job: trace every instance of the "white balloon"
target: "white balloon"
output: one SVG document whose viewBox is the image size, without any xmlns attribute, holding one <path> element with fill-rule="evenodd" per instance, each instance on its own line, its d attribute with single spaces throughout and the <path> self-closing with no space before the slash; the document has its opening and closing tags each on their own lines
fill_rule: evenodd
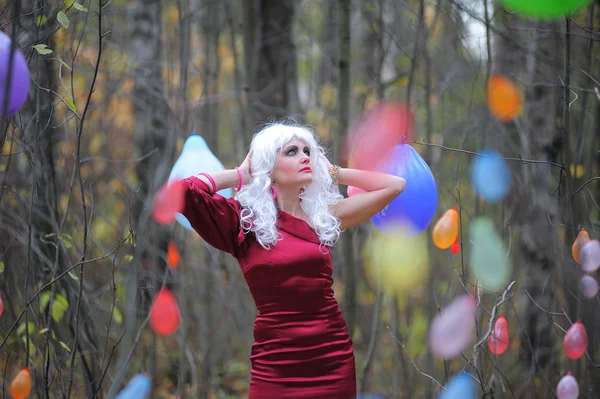
<svg viewBox="0 0 600 399">
<path fill-rule="evenodd" d="M 588 272 L 593 272 L 597 270 L 600 266 L 600 242 L 597 240 L 590 240 L 585 244 L 581 247 L 579 255 L 583 271 Z"/>
<path fill-rule="evenodd" d="M 168 182 L 178 179 L 181 179 L 196 175 L 201 172 L 213 173 L 224 170 L 224 167 L 220 160 L 210 151 L 206 142 L 201 136 L 194 132 L 190 136 L 185 142 L 181 153 L 174 165 L 169 176 Z M 181 214 L 177 214 L 176 219 L 178 223 L 188 230 L 194 231 L 188 220 Z M 226 198 L 232 197 L 232 188 L 219 190 L 217 193 Z"/>
<path fill-rule="evenodd" d="M 569 371 L 564 377 L 562 377 L 557 386 L 557 395 L 559 399 L 577 399 L 579 395 L 579 388 L 576 380 Z"/>
</svg>

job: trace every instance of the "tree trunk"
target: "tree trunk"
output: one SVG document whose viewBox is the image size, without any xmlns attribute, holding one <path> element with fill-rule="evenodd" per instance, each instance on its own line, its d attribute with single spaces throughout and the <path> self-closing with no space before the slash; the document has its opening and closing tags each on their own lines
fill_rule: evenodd
<svg viewBox="0 0 600 399">
<path fill-rule="evenodd" d="M 246 71 L 246 82 L 248 89 L 249 114 L 252 126 L 260 125 L 300 111 L 297 83 L 296 51 L 292 36 L 292 30 L 295 13 L 295 2 L 291 0 L 248 0 L 243 2 L 244 8 L 244 31 L 245 41 L 244 52 Z"/>
<path fill-rule="evenodd" d="M 136 0 L 130 6 L 131 28 L 131 51 L 133 62 L 137 66 L 134 72 L 133 109 L 135 122 L 134 137 L 136 157 L 146 157 L 136 164 L 136 173 L 139 180 L 139 188 L 133 207 L 132 218 L 136 234 L 134 259 L 127 281 L 127 305 L 125 321 L 127 330 L 120 345 L 118 369 L 109 396 L 113 395 L 119 386 L 126 366 L 127 356 L 132 349 L 133 339 L 137 331 L 138 317 L 145 318 L 151 301 L 156 291 L 162 284 L 166 266 L 163 258 L 169 237 L 167 229 L 154 223 L 150 216 L 150 206 L 154 193 L 166 180 L 173 154 L 174 140 L 167 140 L 167 105 L 163 88 L 163 81 L 161 73 L 163 62 L 161 51 L 161 7 L 160 0 Z M 152 287 L 148 290 L 142 292 L 139 287 Z"/>
<path fill-rule="evenodd" d="M 508 223 L 520 230 L 519 243 L 523 259 L 513 259 L 515 269 L 520 270 L 523 293 L 520 298 L 520 322 L 523 327 L 520 338 L 521 346 L 520 358 L 532 378 L 542 373 L 550 379 L 554 364 L 554 333 L 549 316 L 541 308 L 552 311 L 554 301 L 552 276 L 560 259 L 557 231 L 557 203 L 552 191 L 557 187 L 554 177 L 558 176 L 558 170 L 553 171 L 548 163 L 530 164 L 512 163 L 514 188 L 506 201 L 517 201 L 516 212 Z M 561 61 L 555 54 L 561 54 L 561 44 L 558 38 L 559 26 L 555 23 L 538 22 L 532 32 L 520 32 L 509 27 L 526 26 L 526 22 L 502 11 L 499 26 L 511 29 L 510 42 L 506 37 L 498 38 L 494 58 L 497 62 L 497 71 L 514 80 L 523 81 L 527 85 L 524 102 L 525 106 L 520 127 L 513 123 L 506 125 L 509 141 L 506 156 L 517 156 L 550 162 L 556 160 L 559 138 L 555 123 L 558 110 L 556 100 L 558 96 L 557 89 L 538 82 L 553 82 L 562 74 Z M 525 45 L 528 52 L 522 51 Z"/>
</svg>

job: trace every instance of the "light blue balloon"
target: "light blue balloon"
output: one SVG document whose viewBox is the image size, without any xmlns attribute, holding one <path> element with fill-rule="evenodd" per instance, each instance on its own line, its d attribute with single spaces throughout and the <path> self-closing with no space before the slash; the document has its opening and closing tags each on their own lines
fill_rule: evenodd
<svg viewBox="0 0 600 399">
<path fill-rule="evenodd" d="M 150 379 L 148 378 L 146 374 L 138 374 L 132 378 L 128 385 L 117 395 L 115 399 L 142 399 L 147 398 L 151 390 L 152 386 Z"/>
<path fill-rule="evenodd" d="M 503 288 L 510 278 L 512 270 L 512 262 L 510 256 L 507 256 L 507 251 L 502 239 L 497 233 L 493 221 L 487 217 L 478 217 L 472 220 L 470 227 L 470 241 L 471 245 L 470 258 L 470 265 L 472 277 L 487 289 L 496 290 Z"/>
<path fill-rule="evenodd" d="M 175 163 L 169 176 L 169 181 L 177 179 L 181 179 L 196 175 L 201 172 L 213 173 L 224 170 L 224 167 L 220 160 L 211 152 L 205 140 L 194 131 L 184 144 L 181 154 Z M 177 214 L 176 219 L 179 224 L 188 230 L 195 231 L 187 219 L 181 214 Z M 233 194 L 231 188 L 216 192 L 226 198 L 230 198 Z"/>
<path fill-rule="evenodd" d="M 475 399 L 477 395 L 477 388 L 476 383 L 474 378 L 466 373 L 462 372 L 451 380 L 447 385 L 446 390 L 442 391 L 438 399 Z"/>
<path fill-rule="evenodd" d="M 388 399 L 384 396 L 379 394 L 368 393 L 366 394 L 360 394 L 355 398 L 358 399 Z"/>
<path fill-rule="evenodd" d="M 475 189 L 478 195 L 487 201 L 496 203 L 504 199 L 509 190 L 512 183 L 511 173 L 505 161 L 497 151 L 489 149 L 484 151 L 476 157 L 472 164 L 471 173 L 471 182 Z"/>
</svg>

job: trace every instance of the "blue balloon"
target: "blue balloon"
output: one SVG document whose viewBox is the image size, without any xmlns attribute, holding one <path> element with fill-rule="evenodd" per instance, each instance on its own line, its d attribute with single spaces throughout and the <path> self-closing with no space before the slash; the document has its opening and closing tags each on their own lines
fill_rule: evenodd
<svg viewBox="0 0 600 399">
<path fill-rule="evenodd" d="M 416 235 L 427 228 L 434 216 L 437 208 L 438 195 L 436 182 L 431 170 L 427 164 L 414 148 L 406 144 L 400 144 L 393 147 L 386 157 L 385 166 L 378 169 L 382 172 L 398 176 L 404 178 L 406 182 L 405 190 L 398 196 L 385 208 L 371 218 L 376 227 L 383 231 L 398 225 L 409 225 Z"/>
<path fill-rule="evenodd" d="M 451 380 L 447 385 L 446 390 L 442 391 L 438 399 L 475 399 L 477 395 L 477 387 L 474 378 L 466 373 L 462 372 Z"/>
<path fill-rule="evenodd" d="M 471 181 L 478 195 L 487 201 L 496 203 L 502 200 L 508 192 L 512 182 L 511 173 L 505 161 L 497 151 L 493 150 L 486 150 L 477 156 L 473 162 L 471 172 Z"/>
<path fill-rule="evenodd" d="M 224 170 L 224 167 L 220 160 L 211 152 L 205 140 L 194 131 L 184 144 L 181 154 L 175 163 L 169 177 L 169 182 L 177 179 L 181 179 L 196 175 L 201 172 L 211 173 Z M 176 219 L 179 224 L 188 230 L 195 231 L 187 219 L 181 214 L 177 214 Z M 228 188 L 216 192 L 226 198 L 232 197 L 232 189 Z"/>
<path fill-rule="evenodd" d="M 384 396 L 379 394 L 375 394 L 369 393 L 367 394 L 360 394 L 354 399 L 388 399 Z"/>
<path fill-rule="evenodd" d="M 142 399 L 146 398 L 149 394 L 151 390 L 152 385 L 150 379 L 144 374 L 139 374 L 134 376 L 127 386 L 117 395 L 115 399 Z"/>
</svg>

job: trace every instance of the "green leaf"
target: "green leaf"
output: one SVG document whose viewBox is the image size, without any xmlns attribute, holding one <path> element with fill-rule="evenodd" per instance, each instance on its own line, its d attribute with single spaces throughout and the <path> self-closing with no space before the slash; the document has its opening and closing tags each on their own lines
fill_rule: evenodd
<svg viewBox="0 0 600 399">
<path fill-rule="evenodd" d="M 66 350 L 69 352 L 71 352 L 71 350 L 63 341 L 59 341 L 60 345 Z"/>
<path fill-rule="evenodd" d="M 126 255 L 124 258 L 125 262 L 129 262 L 128 263 L 132 261 L 133 259 L 133 255 Z"/>
<path fill-rule="evenodd" d="M 52 303 L 51 308 L 51 315 L 54 321 L 58 323 L 61 321 L 64 315 L 67 310 L 69 305 L 67 300 L 62 294 L 57 294 L 56 297 Z"/>
<path fill-rule="evenodd" d="M 113 321 L 114 319 L 115 323 L 121 325 L 123 321 L 123 317 L 121 312 L 120 311 L 117 307 L 114 307 L 112 317 L 113 315 Z"/>
<path fill-rule="evenodd" d="M 44 334 L 49 331 L 49 328 L 44 328 L 40 330 L 39 333 L 43 335 Z"/>
<path fill-rule="evenodd" d="M 36 19 L 36 22 L 38 26 L 43 26 L 47 21 L 47 17 L 44 15 L 38 15 Z"/>
<path fill-rule="evenodd" d="M 77 276 L 70 271 L 69 270 L 68 274 L 73 280 L 77 281 L 80 279 Z"/>
<path fill-rule="evenodd" d="M 34 331 L 35 329 L 35 326 L 33 322 L 28 322 L 27 325 L 27 329 L 30 336 Z M 23 335 L 25 332 L 25 327 L 26 327 L 25 323 L 21 323 L 17 330 L 17 334 L 19 335 Z"/>
<path fill-rule="evenodd" d="M 50 300 L 51 294 L 51 292 L 49 291 L 44 291 L 40 296 L 40 312 L 44 312 Z"/>
<path fill-rule="evenodd" d="M 73 112 L 77 112 L 77 109 L 74 103 L 69 98 L 65 98 L 65 101 L 67 105 Z M 71 247 L 66 247 L 69 248 Z"/>
<path fill-rule="evenodd" d="M 68 9 L 72 7 L 75 1 L 76 0 L 65 0 L 64 3 L 65 3 L 65 7 Z"/>
<path fill-rule="evenodd" d="M 84 6 L 76 2 L 74 2 L 73 5 L 74 8 L 80 11 L 87 12 L 88 12 L 88 9 Z"/>
<path fill-rule="evenodd" d="M 41 55 L 49 54 L 52 53 L 52 50 L 47 48 L 47 45 L 45 44 L 38 44 L 34 46 L 34 49 Z"/>
<path fill-rule="evenodd" d="M 5 265 L 4 265 L 3 261 L 0 261 L 0 274 L 2 274 L 3 273 L 5 269 Z"/>
<path fill-rule="evenodd" d="M 69 25 L 69 20 L 67 16 L 63 11 L 59 11 L 57 15 L 57 19 L 62 26 L 63 27 L 66 29 L 68 29 Z"/>
</svg>

